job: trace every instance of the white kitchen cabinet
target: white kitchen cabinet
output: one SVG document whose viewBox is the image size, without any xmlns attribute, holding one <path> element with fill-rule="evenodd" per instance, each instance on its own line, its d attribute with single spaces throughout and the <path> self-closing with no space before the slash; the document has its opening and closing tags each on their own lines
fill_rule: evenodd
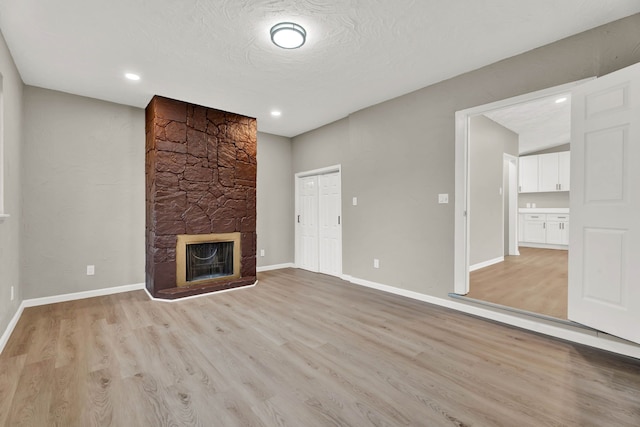
<svg viewBox="0 0 640 427">
<path fill-rule="evenodd" d="M 546 217 L 546 243 L 551 244 L 568 245 L 569 241 L 569 215 L 547 214 Z"/>
<path fill-rule="evenodd" d="M 519 158 L 519 193 L 538 192 L 538 156 L 525 156 Z"/>
<path fill-rule="evenodd" d="M 558 153 L 551 153 L 547 154 L 538 155 L 539 169 L 539 177 L 538 192 L 549 192 L 558 191 L 559 169 L 559 158 Z"/>
<path fill-rule="evenodd" d="M 570 151 L 526 156 L 519 158 L 519 193 L 538 192 L 545 192 L 570 191 Z"/>
<path fill-rule="evenodd" d="M 570 151 L 558 153 L 559 157 L 559 170 L 558 177 L 559 191 L 570 191 Z"/>
<path fill-rule="evenodd" d="M 546 243 L 546 215 L 542 214 L 526 214 L 524 220 L 523 241 L 533 243 Z"/>
<path fill-rule="evenodd" d="M 521 246 L 528 246 L 528 243 L 535 247 L 543 247 L 562 249 L 569 244 L 569 214 L 545 213 L 527 213 L 523 214 L 519 214 L 520 226 L 522 233 L 519 240 Z"/>
</svg>

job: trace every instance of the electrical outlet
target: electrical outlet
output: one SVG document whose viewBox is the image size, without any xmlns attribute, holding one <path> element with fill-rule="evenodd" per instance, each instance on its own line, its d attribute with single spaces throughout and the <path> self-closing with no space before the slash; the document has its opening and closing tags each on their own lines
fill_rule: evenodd
<svg viewBox="0 0 640 427">
<path fill-rule="evenodd" d="M 93 265 L 87 265 L 86 272 L 87 275 L 90 276 L 95 275 L 95 266 Z"/>
<path fill-rule="evenodd" d="M 438 203 L 443 204 L 447 204 L 448 202 L 448 194 L 439 194 L 438 197 Z"/>
<path fill-rule="evenodd" d="M 373 262 L 373 267 L 377 269 L 378 267 L 379 269 L 379 259 L 374 259 Z"/>
<path fill-rule="evenodd" d="M 260 256 L 263 257 L 265 256 L 265 251 L 266 250 L 262 249 L 260 251 Z"/>
<path fill-rule="evenodd" d="M 14 286 L 11 286 L 10 291 L 10 300 L 13 301 L 15 297 L 14 290 Z"/>
</svg>

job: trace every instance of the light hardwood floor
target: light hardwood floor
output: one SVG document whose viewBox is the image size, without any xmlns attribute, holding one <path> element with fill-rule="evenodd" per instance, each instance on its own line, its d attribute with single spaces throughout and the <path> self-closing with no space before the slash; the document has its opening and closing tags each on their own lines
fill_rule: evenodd
<svg viewBox="0 0 640 427">
<path fill-rule="evenodd" d="M 567 319 L 568 277 L 568 251 L 560 250 L 520 247 L 520 256 L 506 256 L 505 261 L 474 271 L 470 273 L 470 291 L 467 297 L 541 314 L 561 319 Z"/>
<path fill-rule="evenodd" d="M 261 273 L 258 287 L 173 303 L 151 302 L 143 291 L 138 291 L 26 309 L 0 358 L 0 425 L 65 426 L 314 426 L 640 426 L 640 361 L 541 336 L 405 298 L 353 285 L 335 278 L 292 269 Z"/>
</svg>

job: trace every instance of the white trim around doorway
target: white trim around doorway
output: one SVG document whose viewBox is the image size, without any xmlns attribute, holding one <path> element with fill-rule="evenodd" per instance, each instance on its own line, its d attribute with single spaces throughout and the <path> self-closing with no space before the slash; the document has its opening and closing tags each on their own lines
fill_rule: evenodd
<svg viewBox="0 0 640 427">
<path fill-rule="evenodd" d="M 294 216 L 293 220 L 294 224 L 294 259 L 293 268 L 301 268 L 301 264 L 299 242 L 299 228 L 297 225 L 297 216 L 300 209 L 299 199 L 300 179 L 306 177 L 336 173 L 340 174 L 340 182 L 342 179 L 341 168 L 341 164 L 339 164 L 306 171 L 298 172 L 294 174 Z M 340 244 L 342 247 L 342 234 L 340 234 Z"/>
<path fill-rule="evenodd" d="M 472 116 L 479 115 L 491 111 L 563 93 L 569 92 L 577 86 L 595 78 L 595 77 L 585 79 L 522 95 L 455 112 L 455 207 L 454 228 L 455 232 L 454 243 L 454 293 L 465 296 L 469 291 L 469 246 L 468 237 L 469 219 L 473 209 L 470 205 L 469 182 L 469 151 L 470 120 Z"/>
</svg>

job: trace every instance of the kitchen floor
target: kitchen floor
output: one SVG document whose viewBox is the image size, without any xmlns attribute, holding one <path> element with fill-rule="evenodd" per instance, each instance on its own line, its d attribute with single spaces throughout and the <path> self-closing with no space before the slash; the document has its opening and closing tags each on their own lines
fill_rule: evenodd
<svg viewBox="0 0 640 427">
<path fill-rule="evenodd" d="M 470 291 L 467 297 L 502 305 L 562 319 L 567 319 L 568 265 L 568 251 L 560 250 L 519 247 L 520 256 L 506 256 L 505 261 L 474 271 L 470 273 Z"/>
</svg>

